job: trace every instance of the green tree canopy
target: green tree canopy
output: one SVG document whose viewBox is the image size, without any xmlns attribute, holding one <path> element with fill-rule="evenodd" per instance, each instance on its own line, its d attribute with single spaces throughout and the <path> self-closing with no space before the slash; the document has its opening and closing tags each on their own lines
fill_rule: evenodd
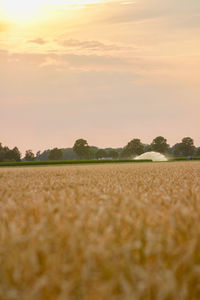
<svg viewBox="0 0 200 300">
<path fill-rule="evenodd" d="M 195 154 L 196 156 L 200 156 L 200 148 L 199 146 L 196 150 Z"/>
<path fill-rule="evenodd" d="M 48 155 L 49 160 L 61 160 L 63 156 L 63 153 L 61 149 L 55 148 L 51 150 L 50 151 Z"/>
<path fill-rule="evenodd" d="M 73 147 L 73 151 L 77 154 L 80 159 L 87 159 L 91 158 L 91 157 L 93 154 L 93 152 L 89 146 L 86 140 L 82 139 L 77 139 Z"/>
<path fill-rule="evenodd" d="M 120 154 L 120 158 L 129 158 L 131 155 L 129 149 L 128 149 L 125 147 L 124 147 L 121 152 Z"/>
<path fill-rule="evenodd" d="M 35 157 L 33 152 L 31 151 L 33 150 L 27 150 L 25 154 L 25 160 L 28 161 L 34 161 Z"/>
<path fill-rule="evenodd" d="M 173 152 L 172 152 L 174 156 L 181 156 L 182 154 L 182 147 L 181 143 L 178 143 L 174 145 L 173 148 Z"/>
<path fill-rule="evenodd" d="M 113 159 L 117 159 L 119 156 L 118 152 L 114 149 L 112 149 L 107 152 L 107 156 Z"/>
<path fill-rule="evenodd" d="M 13 147 L 12 154 L 12 158 L 16 161 L 21 161 L 21 154 L 18 148 L 16 146 L 14 149 Z"/>
<path fill-rule="evenodd" d="M 3 162 L 5 157 L 5 152 L 4 148 L 0 142 L 0 162 Z"/>
<path fill-rule="evenodd" d="M 107 157 L 107 153 L 106 150 L 102 149 L 101 149 L 97 150 L 97 152 L 95 154 L 96 159 L 101 159 Z"/>
<path fill-rule="evenodd" d="M 144 153 L 144 144 L 141 143 L 140 139 L 134 139 L 130 141 L 124 148 L 121 153 L 121 157 L 129 157 L 139 155 L 143 153 Z"/>
<path fill-rule="evenodd" d="M 9 149 L 9 147 L 5 146 L 4 148 L 1 143 L 0 145 L 0 162 L 7 161 L 20 161 L 21 159 L 21 154 L 18 148 L 16 147 L 12 148 L 14 149 Z"/>
<path fill-rule="evenodd" d="M 163 138 L 165 137 L 159 136 L 155 138 L 152 143 L 151 146 L 152 151 L 153 151 L 165 154 L 168 153 L 169 149 L 169 145 L 167 143 L 167 139 Z"/>
<path fill-rule="evenodd" d="M 182 139 L 181 146 L 180 146 L 182 154 L 184 155 L 182 156 L 190 156 L 194 155 L 195 149 L 194 142 L 192 138 L 190 137 L 186 137 Z"/>
</svg>

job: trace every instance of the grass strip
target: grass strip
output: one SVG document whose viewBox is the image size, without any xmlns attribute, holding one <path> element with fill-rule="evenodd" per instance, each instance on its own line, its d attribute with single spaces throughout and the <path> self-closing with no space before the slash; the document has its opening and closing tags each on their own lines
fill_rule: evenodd
<svg viewBox="0 0 200 300">
<path fill-rule="evenodd" d="M 13 162 L 2 162 L 0 163 L 0 167 L 13 166 L 32 166 L 59 165 L 72 165 L 91 164 L 102 164 L 121 163 L 137 163 L 152 162 L 152 160 L 137 160 L 129 159 L 126 159 L 122 160 L 75 160 L 57 161 L 31 161 Z"/>
</svg>

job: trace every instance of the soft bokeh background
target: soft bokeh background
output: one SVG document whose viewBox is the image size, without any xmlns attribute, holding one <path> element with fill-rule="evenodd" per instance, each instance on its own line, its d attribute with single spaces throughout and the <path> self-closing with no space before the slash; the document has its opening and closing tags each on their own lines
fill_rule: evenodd
<svg viewBox="0 0 200 300">
<path fill-rule="evenodd" d="M 0 5 L 0 101 L 1 108 L 0 125 L 1 130 L 0 141 L 10 147 L 18 146 L 22 152 L 29 148 L 35 151 L 53 147 L 71 147 L 77 138 L 83 137 L 87 139 L 90 145 L 119 147 L 126 144 L 128 140 L 137 137 L 148 143 L 157 135 L 165 136 L 170 144 L 177 142 L 184 136 L 190 136 L 194 138 L 196 145 L 200 145 L 200 38 L 200 0 L 169 0 L 165 1 L 155 0 L 115 1 L 52 1 L 38 1 L 37 11 L 29 15 L 25 11 L 23 15 L 5 8 L 1 0 Z"/>
</svg>

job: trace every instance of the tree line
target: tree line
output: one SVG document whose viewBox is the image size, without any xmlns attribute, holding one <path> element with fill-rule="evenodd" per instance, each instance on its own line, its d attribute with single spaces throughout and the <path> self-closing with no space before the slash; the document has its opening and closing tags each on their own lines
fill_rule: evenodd
<svg viewBox="0 0 200 300">
<path fill-rule="evenodd" d="M 3 148 L 3 146 L 0 142 L 0 162 L 13 161 L 20 161 L 21 159 L 21 154 L 18 148 L 16 147 L 15 147 L 12 149 L 8 148 L 10 147 L 4 146 Z"/>
<path fill-rule="evenodd" d="M 18 148 L 9 149 L 9 147 L 3 146 L 0 142 L 0 162 L 15 161 L 22 161 L 20 160 L 30 161 L 60 160 L 89 159 L 120 159 L 131 158 L 142 154 L 146 152 L 153 151 L 157 152 L 173 157 L 185 157 L 200 156 L 200 147 L 195 147 L 194 140 L 190 137 L 185 137 L 178 143 L 177 143 L 171 147 L 167 142 L 167 139 L 161 136 L 157 136 L 159 137 L 154 138 L 151 144 L 146 144 L 142 143 L 140 139 L 135 138 L 130 141 L 122 148 L 112 149 L 114 148 L 100 149 L 94 146 L 89 146 L 88 142 L 84 139 L 80 139 L 76 140 L 72 148 L 58 149 L 59 148 L 49 149 L 42 152 L 38 151 L 35 156 L 32 150 L 27 150 L 23 158 Z"/>
<path fill-rule="evenodd" d="M 129 158 L 137 156 L 142 154 L 146 152 L 153 151 L 161 153 L 170 156 L 178 157 L 183 156 L 183 157 L 194 156 L 200 156 L 200 147 L 195 147 L 193 138 L 186 137 L 181 140 L 181 142 L 176 144 L 172 147 L 167 143 L 167 139 L 161 136 L 159 136 L 154 139 L 150 145 L 142 143 L 141 140 L 136 138 L 131 140 L 126 146 L 119 151 L 112 149 L 108 151 L 104 149 L 99 149 L 95 152 L 88 144 L 86 140 L 80 139 L 76 141 L 73 147 L 74 152 L 82 159 L 89 159 L 94 158 L 98 159 L 103 158 L 110 158 L 114 159 L 121 158 Z"/>
</svg>

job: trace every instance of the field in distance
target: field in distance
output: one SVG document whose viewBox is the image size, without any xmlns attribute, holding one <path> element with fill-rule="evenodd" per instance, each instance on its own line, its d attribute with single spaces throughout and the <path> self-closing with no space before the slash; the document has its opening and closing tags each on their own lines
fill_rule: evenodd
<svg viewBox="0 0 200 300">
<path fill-rule="evenodd" d="M 88 300 L 121 299 L 125 300 L 134 299 L 182 300 L 200 299 L 200 162 L 174 162 L 170 163 L 119 164 L 29 168 L 0 168 L 0 299 L 58 300 L 75 299 Z"/>
</svg>

